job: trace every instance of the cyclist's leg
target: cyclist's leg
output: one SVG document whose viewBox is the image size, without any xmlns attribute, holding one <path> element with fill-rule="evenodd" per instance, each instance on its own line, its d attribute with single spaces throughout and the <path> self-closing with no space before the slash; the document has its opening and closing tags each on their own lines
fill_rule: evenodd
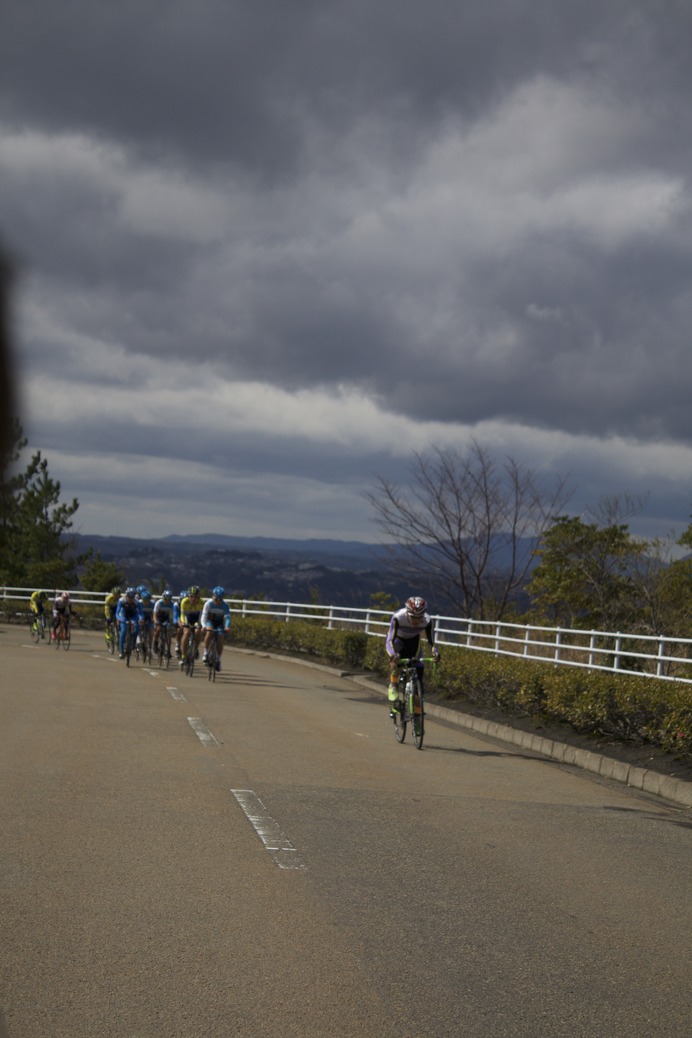
<svg viewBox="0 0 692 1038">
<path fill-rule="evenodd" d="M 216 666 L 217 671 L 221 671 L 221 659 L 224 643 L 224 627 L 222 626 L 217 628 L 216 637 L 217 661 Z"/>
<path fill-rule="evenodd" d="M 208 659 L 209 647 L 211 641 L 211 637 L 213 632 L 211 628 L 204 628 L 203 655 L 203 662 L 206 662 Z"/>
<path fill-rule="evenodd" d="M 390 716 L 395 717 L 396 708 L 399 698 L 399 690 L 398 686 L 399 678 L 399 661 L 402 648 L 402 643 L 401 639 L 395 639 L 393 646 L 397 653 L 397 657 L 390 657 L 389 668 L 389 682 L 387 692 Z"/>
<path fill-rule="evenodd" d="M 399 699 L 399 690 L 398 686 L 399 676 L 399 669 L 398 660 L 392 659 L 389 666 L 389 680 L 387 692 L 390 714 L 390 716 L 394 716 Z"/>
</svg>

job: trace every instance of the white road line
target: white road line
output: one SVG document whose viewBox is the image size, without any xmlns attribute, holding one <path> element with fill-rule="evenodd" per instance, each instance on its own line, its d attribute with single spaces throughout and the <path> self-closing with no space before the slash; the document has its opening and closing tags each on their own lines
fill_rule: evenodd
<svg viewBox="0 0 692 1038">
<path fill-rule="evenodd" d="M 181 702 L 186 702 L 184 694 L 174 687 L 167 687 L 166 690 L 171 696 L 174 699 Z"/>
<path fill-rule="evenodd" d="M 219 744 L 211 732 L 205 727 L 200 719 L 188 717 L 188 721 L 190 725 L 195 732 L 202 744 L 208 746 L 218 746 Z"/>
<path fill-rule="evenodd" d="M 265 847 L 270 853 L 279 867 L 285 869 L 306 869 L 305 864 L 278 824 L 269 814 L 259 797 L 251 790 L 240 790 L 230 789 Z"/>
</svg>

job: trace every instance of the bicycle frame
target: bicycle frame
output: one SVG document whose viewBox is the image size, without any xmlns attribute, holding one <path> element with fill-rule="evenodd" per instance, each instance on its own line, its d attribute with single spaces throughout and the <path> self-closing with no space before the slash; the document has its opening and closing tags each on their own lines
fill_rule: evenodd
<svg viewBox="0 0 692 1038">
<path fill-rule="evenodd" d="M 125 636 L 123 646 L 126 664 L 129 668 L 131 656 L 135 648 L 134 621 L 128 620 L 124 621 L 126 625 Z"/>
<path fill-rule="evenodd" d="M 141 659 L 143 664 L 151 664 L 152 660 L 153 622 L 146 619 L 140 624 L 138 639 L 136 647 L 136 656 Z"/>
<path fill-rule="evenodd" d="M 405 739 L 407 727 L 410 722 L 415 748 L 422 749 L 424 734 L 424 692 L 421 680 L 419 665 L 435 661 L 434 657 L 417 657 L 410 660 L 401 661 L 398 666 L 399 699 L 394 708 L 394 724 L 395 736 L 398 742 L 403 743 Z"/>
<path fill-rule="evenodd" d="M 35 643 L 45 639 L 46 633 L 46 624 L 45 613 L 30 613 L 29 620 L 30 636 Z"/>
<path fill-rule="evenodd" d="M 217 642 L 216 636 L 213 636 L 210 640 L 209 646 L 207 652 L 207 676 L 210 681 L 215 682 L 216 680 L 218 655 Z"/>
<path fill-rule="evenodd" d="M 55 644 L 58 649 L 62 646 L 65 651 L 69 650 L 71 637 L 70 622 L 70 616 L 66 614 L 59 614 L 58 621 L 55 630 Z"/>
<path fill-rule="evenodd" d="M 118 637 L 119 631 L 118 622 L 113 618 L 106 619 L 105 639 L 108 651 L 110 655 L 114 654 L 118 645 Z"/>
<path fill-rule="evenodd" d="M 169 622 L 163 622 L 158 625 L 157 643 L 158 647 L 157 659 L 159 667 L 168 669 L 170 663 L 171 653 L 171 630 Z"/>
</svg>

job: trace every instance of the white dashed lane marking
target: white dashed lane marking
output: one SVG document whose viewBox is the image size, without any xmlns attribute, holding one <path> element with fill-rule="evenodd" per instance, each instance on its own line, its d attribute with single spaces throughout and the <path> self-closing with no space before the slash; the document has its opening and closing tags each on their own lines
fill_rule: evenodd
<svg viewBox="0 0 692 1038">
<path fill-rule="evenodd" d="M 206 746 L 218 746 L 219 744 L 211 732 L 205 727 L 200 719 L 188 717 L 188 722 L 198 737 L 201 743 Z"/>
<path fill-rule="evenodd" d="M 232 793 L 241 807 L 266 849 L 272 856 L 279 867 L 285 869 L 306 869 L 305 865 L 294 847 L 283 832 L 277 822 L 273 819 L 260 799 L 252 790 L 239 790 L 231 789 Z"/>
</svg>

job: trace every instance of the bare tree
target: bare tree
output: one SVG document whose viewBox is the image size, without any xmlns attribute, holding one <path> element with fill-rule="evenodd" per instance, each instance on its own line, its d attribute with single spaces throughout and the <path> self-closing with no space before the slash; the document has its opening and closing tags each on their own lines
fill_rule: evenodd
<svg viewBox="0 0 692 1038">
<path fill-rule="evenodd" d="M 545 528 L 564 507 L 570 495 L 564 479 L 557 479 L 551 490 L 543 490 L 536 473 L 508 456 L 499 464 L 489 449 L 473 440 L 466 455 L 433 447 L 427 454 L 413 454 L 410 485 L 402 490 L 384 477 L 378 478 L 372 490 L 364 495 L 375 511 L 375 522 L 395 546 L 390 563 L 409 579 L 418 579 L 419 586 L 443 595 L 462 615 L 482 619 L 501 619 L 517 590 L 524 584 L 536 547 Z"/>
</svg>

